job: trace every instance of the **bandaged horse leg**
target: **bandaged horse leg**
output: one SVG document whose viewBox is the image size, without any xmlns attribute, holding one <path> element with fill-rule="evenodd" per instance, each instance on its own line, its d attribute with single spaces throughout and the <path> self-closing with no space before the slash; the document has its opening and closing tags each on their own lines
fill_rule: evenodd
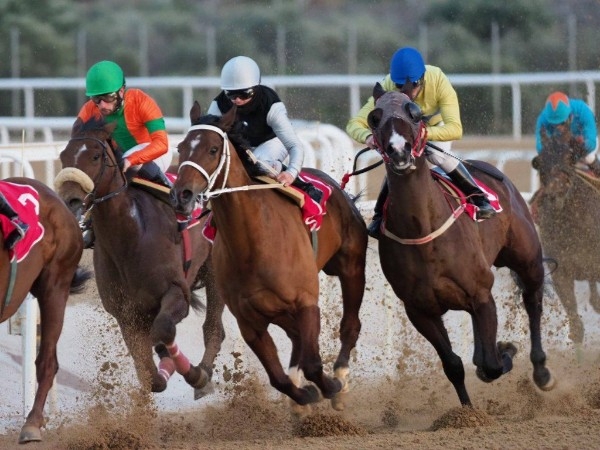
<svg viewBox="0 0 600 450">
<path fill-rule="evenodd" d="M 200 367 L 193 366 L 190 362 L 187 356 L 182 353 L 176 342 L 174 342 L 165 346 L 174 365 L 176 371 L 183 376 L 187 383 L 196 388 L 202 388 L 208 383 L 208 374 Z"/>
<path fill-rule="evenodd" d="M 170 356 L 168 351 L 163 344 L 158 344 L 155 348 L 156 353 L 159 355 L 160 359 L 158 366 L 158 374 L 165 379 L 165 382 L 169 382 L 168 381 L 175 371 L 175 364 Z"/>
</svg>

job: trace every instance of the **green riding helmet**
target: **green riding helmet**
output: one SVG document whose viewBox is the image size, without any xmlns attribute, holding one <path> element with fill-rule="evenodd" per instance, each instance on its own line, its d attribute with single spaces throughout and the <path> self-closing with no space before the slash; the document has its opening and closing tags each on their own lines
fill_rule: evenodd
<svg viewBox="0 0 600 450">
<path fill-rule="evenodd" d="M 101 95 L 116 92 L 125 84 L 125 80 L 123 71 L 119 65 L 111 61 L 100 61 L 92 66 L 88 71 L 86 77 L 86 95 L 89 96 Z"/>
</svg>

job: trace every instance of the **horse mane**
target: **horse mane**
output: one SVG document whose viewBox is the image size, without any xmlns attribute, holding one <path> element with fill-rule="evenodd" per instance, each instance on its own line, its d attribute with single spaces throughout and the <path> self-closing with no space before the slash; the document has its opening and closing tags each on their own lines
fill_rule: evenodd
<svg viewBox="0 0 600 450">
<path fill-rule="evenodd" d="M 242 134 L 243 122 L 236 120 L 231 128 L 227 130 L 224 129 L 228 137 L 243 165 L 250 176 L 262 175 L 263 173 L 257 165 L 253 163 L 247 154 L 246 151 L 252 147 L 248 140 Z M 220 123 L 222 118 L 223 117 L 211 114 L 207 114 L 202 116 L 191 125 L 212 125 L 221 128 Z"/>
</svg>

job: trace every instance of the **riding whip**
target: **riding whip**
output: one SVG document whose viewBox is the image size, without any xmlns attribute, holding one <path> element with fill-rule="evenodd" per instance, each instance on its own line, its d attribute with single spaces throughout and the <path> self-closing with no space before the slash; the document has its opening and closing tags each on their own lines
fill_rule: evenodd
<svg viewBox="0 0 600 450">
<path fill-rule="evenodd" d="M 432 149 L 442 153 L 458 160 L 464 164 L 468 165 L 475 168 L 500 181 L 504 181 L 504 177 L 498 173 L 492 172 L 485 168 L 472 163 L 450 152 L 446 151 L 438 146 L 427 141 L 426 146 Z"/>
</svg>

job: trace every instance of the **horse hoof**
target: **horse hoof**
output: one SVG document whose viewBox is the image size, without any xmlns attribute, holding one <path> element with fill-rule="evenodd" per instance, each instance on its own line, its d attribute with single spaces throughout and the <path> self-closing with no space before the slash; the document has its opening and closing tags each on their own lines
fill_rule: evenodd
<svg viewBox="0 0 600 450">
<path fill-rule="evenodd" d="M 509 342 L 498 342 L 497 345 L 498 351 L 499 351 L 501 355 L 507 354 L 511 359 L 517 354 L 518 350 L 516 346 L 513 343 Z"/>
<path fill-rule="evenodd" d="M 189 371 L 184 377 L 185 381 L 191 386 L 195 389 L 199 390 L 203 388 L 208 384 L 209 380 L 208 373 L 207 375 L 206 371 L 199 366 L 191 366 Z"/>
<path fill-rule="evenodd" d="M 321 393 L 317 387 L 311 384 L 310 384 L 302 388 L 306 393 L 307 400 L 306 403 L 315 403 L 321 400 L 323 398 L 322 397 Z"/>
<path fill-rule="evenodd" d="M 21 430 L 19 437 L 18 444 L 22 444 L 30 442 L 37 442 L 42 441 L 41 433 L 40 428 L 32 425 L 24 425 Z"/>
<path fill-rule="evenodd" d="M 214 386 L 212 383 L 208 382 L 204 387 L 200 388 L 195 388 L 194 391 L 194 400 L 197 400 L 202 398 L 213 393 L 214 391 Z"/>
<path fill-rule="evenodd" d="M 331 400 L 331 404 L 333 409 L 337 411 L 344 411 L 346 402 L 347 393 L 342 390 L 334 396 Z"/>
<path fill-rule="evenodd" d="M 340 381 L 342 385 L 341 389 L 331 400 L 331 404 L 333 408 L 337 411 L 342 411 L 345 409 L 346 395 L 349 391 L 349 386 L 348 377 L 349 371 L 348 367 L 341 367 L 336 369 L 334 373 L 334 377 Z"/>
<path fill-rule="evenodd" d="M 544 372 L 544 376 L 535 376 L 534 372 L 534 382 L 538 388 L 544 391 L 549 391 L 553 389 L 556 385 L 556 381 L 552 374 L 550 370 L 546 369 Z"/>
<path fill-rule="evenodd" d="M 302 405 L 292 401 L 291 409 L 293 416 L 297 418 L 298 419 L 303 419 L 311 415 L 312 413 L 312 408 L 310 404 Z"/>
<path fill-rule="evenodd" d="M 490 383 L 495 380 L 493 380 L 486 376 L 483 370 L 479 367 L 477 367 L 476 372 L 476 376 L 482 381 L 486 383 Z"/>
</svg>

